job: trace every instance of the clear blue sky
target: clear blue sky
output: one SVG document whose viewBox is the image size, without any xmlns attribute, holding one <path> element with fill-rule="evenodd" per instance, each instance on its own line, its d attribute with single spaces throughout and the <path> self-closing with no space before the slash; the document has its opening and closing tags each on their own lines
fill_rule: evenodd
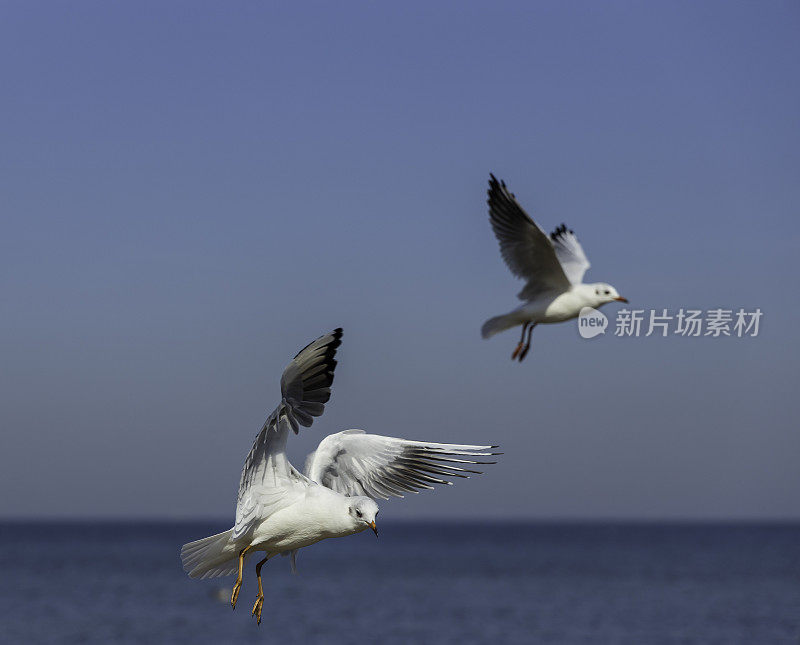
<svg viewBox="0 0 800 645">
<path fill-rule="evenodd" d="M 800 6 L 796 2 L 404 3 L 5 2 L 0 12 L 2 234 L 0 250 L 0 516 L 232 516 L 239 471 L 253 436 L 278 399 L 280 371 L 299 347 L 335 325 L 346 329 L 333 396 L 325 416 L 290 446 L 297 465 L 325 434 L 349 427 L 414 439 L 501 443 L 507 454 L 485 476 L 442 491 L 384 505 L 385 518 L 486 516 L 505 518 L 800 518 L 797 259 L 800 161 Z M 593 264 L 586 279 L 612 282 L 637 308 L 762 308 L 761 334 L 756 339 L 579 339 L 574 324 L 536 328 L 532 353 L 522 366 L 508 360 L 517 332 L 480 340 L 482 320 L 512 308 L 520 285 L 503 266 L 485 214 L 485 190 L 489 171 L 503 177 L 544 228 L 565 221 L 576 230 Z"/>
</svg>

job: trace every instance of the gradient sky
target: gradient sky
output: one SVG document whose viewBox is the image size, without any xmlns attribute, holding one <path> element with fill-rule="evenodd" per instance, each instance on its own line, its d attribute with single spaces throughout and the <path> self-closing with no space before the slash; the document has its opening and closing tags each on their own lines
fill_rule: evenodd
<svg viewBox="0 0 800 645">
<path fill-rule="evenodd" d="M 8 517 L 232 517 L 241 464 L 256 432 L 278 400 L 280 372 L 299 347 L 337 325 L 345 329 L 333 397 L 324 417 L 289 446 L 297 466 L 325 434 L 350 427 L 407 438 L 501 444 L 506 454 L 486 475 L 438 492 L 384 504 L 384 518 L 800 518 L 797 261 L 800 184 L 800 6 L 795 2 L 302 3 L 134 2 L 31 3 L 4 2 L 0 14 L 2 232 L 0 242 L 0 515 Z M 609 281 L 638 308 L 762 308 L 758 338 L 579 338 L 574 323 L 536 328 L 532 352 L 522 366 L 508 360 L 518 332 L 480 340 L 482 321 L 514 307 L 520 284 L 505 269 L 488 223 L 484 196 L 490 171 L 503 178 L 547 231 L 563 221 L 576 230 L 593 264 L 586 279 Z"/>
</svg>

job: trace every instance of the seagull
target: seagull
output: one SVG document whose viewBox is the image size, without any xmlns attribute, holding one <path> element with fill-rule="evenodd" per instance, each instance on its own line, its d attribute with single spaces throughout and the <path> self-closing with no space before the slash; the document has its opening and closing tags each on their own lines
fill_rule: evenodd
<svg viewBox="0 0 800 645">
<path fill-rule="evenodd" d="M 281 401 L 265 422 L 246 458 L 241 475 L 234 526 L 230 530 L 186 544 L 181 549 L 182 568 L 193 578 L 207 578 L 237 574 L 230 601 L 235 610 L 243 579 L 243 569 L 246 558 L 259 550 L 264 556 L 255 566 L 258 591 L 252 614 L 260 625 L 264 598 L 261 575 L 262 566 L 271 558 L 280 554 L 291 557 L 292 570 L 296 571 L 296 551 L 325 539 L 351 535 L 369 529 L 377 533 L 376 518 L 380 509 L 374 499 L 386 499 L 433 488 L 433 484 L 452 485 L 450 478 L 481 474 L 466 465 L 495 463 L 473 459 L 500 454 L 489 451 L 498 446 L 462 445 L 414 441 L 366 433 L 356 428 L 328 435 L 307 458 L 303 475 L 287 459 L 285 449 L 290 430 L 297 434 L 300 426 L 311 427 L 314 417 L 321 416 L 330 397 L 336 362 L 333 357 L 341 343 L 342 329 L 338 328 L 315 340 L 300 351 L 284 370 L 281 380 Z"/>
<path fill-rule="evenodd" d="M 577 317 L 584 307 L 596 308 L 611 301 L 629 302 L 607 283 L 584 284 L 582 279 L 590 264 L 574 233 L 563 224 L 556 228 L 549 236 L 530 218 L 504 183 L 490 174 L 488 201 L 491 226 L 498 240 L 502 257 L 514 275 L 526 279 L 527 283 L 517 297 L 525 303 L 507 314 L 491 318 L 483 324 L 481 332 L 483 338 L 488 338 L 511 327 L 522 325 L 521 338 L 511 357 L 522 362 L 530 348 L 532 331 L 537 324 L 562 322 Z"/>
</svg>

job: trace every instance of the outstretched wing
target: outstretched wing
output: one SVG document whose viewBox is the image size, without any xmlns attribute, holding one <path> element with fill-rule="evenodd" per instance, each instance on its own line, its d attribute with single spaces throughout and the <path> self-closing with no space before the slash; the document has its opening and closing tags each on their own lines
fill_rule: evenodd
<svg viewBox="0 0 800 645">
<path fill-rule="evenodd" d="M 567 228 L 563 223 L 551 233 L 550 237 L 554 247 L 556 255 L 568 279 L 573 285 L 581 283 L 586 270 L 590 269 L 590 264 L 584 252 L 573 231 Z"/>
<path fill-rule="evenodd" d="M 488 465 L 496 462 L 477 461 L 473 457 L 489 457 L 500 453 L 489 452 L 494 446 L 461 445 L 414 441 L 377 435 L 367 434 L 362 430 L 353 429 L 330 435 L 324 439 L 306 461 L 306 475 L 312 480 L 344 495 L 364 495 L 375 498 L 403 497 L 404 493 L 433 488 L 433 484 L 453 484 L 449 479 L 456 477 L 464 478 L 481 472 L 466 467 L 472 465 Z"/>
<path fill-rule="evenodd" d="M 281 379 L 282 400 L 268 418 L 258 435 L 245 461 L 241 476 L 237 503 L 236 520 L 232 537 L 236 539 L 248 533 L 259 520 L 288 504 L 304 493 L 309 481 L 289 463 L 285 453 L 286 440 L 290 429 L 297 433 L 300 425 L 310 427 L 314 418 L 323 414 L 325 404 L 330 398 L 336 362 L 334 357 L 341 342 L 342 330 L 337 329 L 312 342 L 298 353 L 285 369 Z"/>
<path fill-rule="evenodd" d="M 490 175 L 488 195 L 489 212 L 491 225 L 500 245 L 501 254 L 512 273 L 517 276 L 529 280 L 518 296 L 521 300 L 531 300 L 541 293 L 554 290 L 561 292 L 569 289 L 570 282 L 561 266 L 554 247 L 547 235 L 527 214 L 503 182 Z"/>
</svg>

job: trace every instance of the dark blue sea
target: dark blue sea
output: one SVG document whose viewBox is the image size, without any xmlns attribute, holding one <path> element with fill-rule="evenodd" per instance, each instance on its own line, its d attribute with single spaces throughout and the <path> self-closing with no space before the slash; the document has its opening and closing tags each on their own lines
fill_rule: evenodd
<svg viewBox="0 0 800 645">
<path fill-rule="evenodd" d="M 260 628 L 250 614 L 257 587 L 251 561 L 236 612 L 227 603 L 232 578 L 192 581 L 181 570 L 178 554 L 181 544 L 228 528 L 222 523 L 0 523 L 0 560 L 4 577 L 0 590 L 0 641 L 11 643 L 173 643 L 388 644 L 429 643 L 440 645 L 478 643 L 642 644 L 693 643 L 745 644 L 800 643 L 800 525 L 578 524 L 382 524 L 379 539 L 370 532 L 318 544 L 299 552 L 297 576 L 290 573 L 288 558 L 274 558 L 264 568 L 266 602 Z"/>
</svg>

